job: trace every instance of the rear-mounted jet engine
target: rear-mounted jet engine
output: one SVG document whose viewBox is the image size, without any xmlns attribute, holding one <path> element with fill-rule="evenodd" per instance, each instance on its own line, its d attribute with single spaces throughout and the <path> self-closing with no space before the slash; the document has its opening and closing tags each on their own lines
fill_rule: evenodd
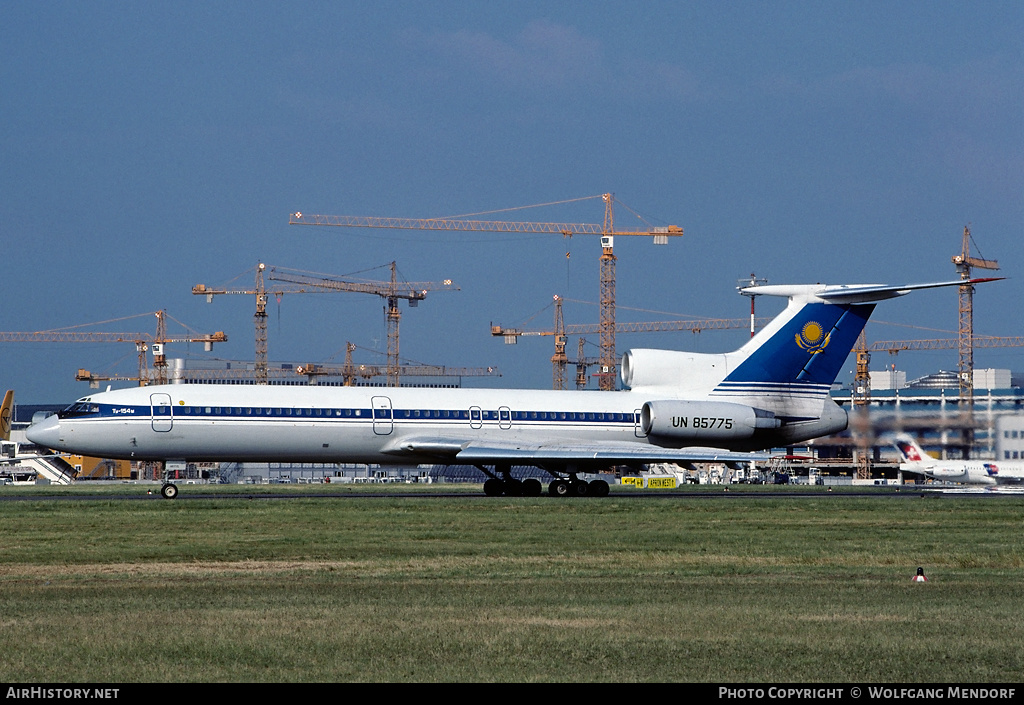
<svg viewBox="0 0 1024 705">
<path fill-rule="evenodd" d="M 760 429 L 772 429 L 780 427 L 780 422 L 771 412 L 744 405 L 722 402 L 694 402 L 678 400 L 646 401 L 641 410 L 641 429 L 648 436 L 669 438 L 675 440 L 714 442 L 749 439 Z"/>
</svg>

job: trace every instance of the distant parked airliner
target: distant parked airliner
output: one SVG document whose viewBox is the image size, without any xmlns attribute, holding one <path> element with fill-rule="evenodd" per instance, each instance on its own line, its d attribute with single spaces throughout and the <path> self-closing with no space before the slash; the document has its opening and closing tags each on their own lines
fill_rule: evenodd
<svg viewBox="0 0 1024 705">
<path fill-rule="evenodd" d="M 900 465 L 901 471 L 918 473 L 937 480 L 967 484 L 993 485 L 1024 484 L 1024 462 L 1000 462 L 985 460 L 938 460 L 927 454 L 912 437 L 902 434 L 895 439 L 894 444 L 900 452 L 903 461 Z"/>
</svg>

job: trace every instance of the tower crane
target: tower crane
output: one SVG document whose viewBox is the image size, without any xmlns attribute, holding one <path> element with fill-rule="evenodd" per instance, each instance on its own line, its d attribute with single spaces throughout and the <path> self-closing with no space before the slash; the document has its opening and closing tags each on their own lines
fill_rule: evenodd
<svg viewBox="0 0 1024 705">
<path fill-rule="evenodd" d="M 554 336 L 554 344 L 555 350 L 551 359 L 553 371 L 552 382 L 552 388 L 556 390 L 564 390 L 566 386 L 566 367 L 568 360 L 566 353 L 567 337 L 562 310 L 563 298 L 556 294 L 553 298 L 554 308 L 554 330 L 534 331 L 505 328 L 491 324 L 491 335 L 504 337 L 506 344 L 516 344 L 519 336 Z"/>
<path fill-rule="evenodd" d="M 153 381 L 160 384 L 167 383 L 167 365 L 164 346 L 169 343 L 203 343 L 207 351 L 212 350 L 213 343 L 227 342 L 227 335 L 221 331 L 207 335 L 196 334 L 176 335 L 168 335 L 166 327 L 166 310 L 159 310 L 146 315 L 154 315 L 157 319 L 157 334 L 78 331 L 65 329 L 59 330 L 28 332 L 0 332 L 0 342 L 68 342 L 91 343 L 134 343 L 138 354 L 139 366 L 138 377 L 132 378 L 119 376 L 104 378 L 91 375 L 87 370 L 79 369 L 76 379 L 91 381 L 102 379 L 137 379 L 141 387 Z M 151 349 L 154 356 L 154 374 L 152 380 L 149 373 L 146 353 Z"/>
<path fill-rule="evenodd" d="M 589 358 L 585 356 L 584 351 L 586 343 L 586 339 L 581 336 L 578 340 L 578 347 L 577 360 L 575 361 L 576 369 L 576 387 L 579 391 L 585 389 L 587 385 L 587 369 L 589 365 L 595 364 L 599 361 L 594 358 Z"/>
<path fill-rule="evenodd" d="M 562 317 L 562 299 L 557 294 L 554 298 L 555 306 L 555 325 L 553 330 L 528 330 L 491 325 L 491 336 L 504 337 L 506 344 L 515 344 L 519 337 L 554 336 L 555 342 L 555 352 L 551 359 L 553 366 L 553 389 L 565 389 L 565 366 L 568 362 L 565 352 L 567 335 L 583 335 L 601 332 L 601 324 L 564 324 Z M 689 331 L 697 333 L 704 330 L 745 328 L 752 323 L 746 319 L 703 319 L 705 320 L 639 322 L 619 323 L 615 324 L 615 332 L 620 333 L 663 332 Z M 579 383 L 580 367 L 583 363 L 577 362 L 577 387 Z M 600 357 L 599 364 L 604 368 L 604 360 Z M 762 324 L 770 319 L 756 319 Z M 584 359 L 581 351 L 580 360 Z"/>
<path fill-rule="evenodd" d="M 261 262 L 256 266 L 255 288 L 250 290 L 223 289 L 211 287 L 201 284 L 195 285 L 192 289 L 193 295 L 202 295 L 206 297 L 208 303 L 212 303 L 215 295 L 254 295 L 256 299 L 256 308 L 254 316 L 255 338 L 255 372 L 256 384 L 263 385 L 268 384 L 267 339 L 267 315 L 266 308 L 269 293 L 279 297 L 284 294 L 307 293 L 304 289 L 294 287 L 290 288 L 276 288 L 269 291 L 265 287 L 264 276 L 265 264 Z"/>
<path fill-rule="evenodd" d="M 616 231 L 614 227 L 614 195 L 607 193 L 600 196 L 605 204 L 603 224 L 546 223 L 511 221 L 487 221 L 456 218 L 416 219 L 408 218 L 314 215 L 297 212 L 290 215 L 289 224 L 298 225 L 340 226 L 374 228 L 472 231 L 510 233 L 541 233 L 560 234 L 567 238 L 576 235 L 600 235 L 602 252 L 600 259 L 600 319 L 599 330 L 601 367 L 600 388 L 604 390 L 614 390 L 617 364 L 615 339 L 616 261 L 613 248 L 615 236 L 652 236 L 655 244 L 667 244 L 669 237 L 683 236 L 683 228 L 674 225 L 639 231 Z"/>
<path fill-rule="evenodd" d="M 562 310 L 562 298 L 555 294 L 554 299 L 555 307 L 554 338 L 555 350 L 551 360 L 553 368 L 553 389 L 559 390 L 565 389 L 567 356 L 565 351 L 567 340 Z"/>
<path fill-rule="evenodd" d="M 396 264 L 393 260 L 390 264 L 391 277 L 389 282 L 361 281 L 348 281 L 332 276 L 316 275 L 278 268 L 272 268 L 269 278 L 276 281 L 282 281 L 304 285 L 306 290 L 335 291 L 342 291 L 373 294 L 384 298 L 387 303 L 387 324 L 388 338 L 387 361 L 387 377 L 389 386 L 398 386 L 402 368 L 399 363 L 399 327 L 401 316 L 398 302 L 402 299 L 407 300 L 410 307 L 416 307 L 421 300 L 425 299 L 428 291 L 436 290 L 451 291 L 460 289 L 449 279 L 439 282 L 398 282 Z"/>
<path fill-rule="evenodd" d="M 978 268 L 989 270 L 998 270 L 1000 265 L 994 260 L 989 260 L 970 255 L 971 237 L 969 227 L 964 226 L 961 251 L 951 259 L 963 283 L 959 286 L 959 309 L 958 348 L 959 352 L 958 373 L 961 409 L 969 422 L 973 417 L 973 301 L 974 285 L 970 283 L 972 270 Z M 968 422 L 965 426 L 963 442 L 963 457 L 967 459 L 969 450 L 973 443 L 972 425 Z"/>
</svg>

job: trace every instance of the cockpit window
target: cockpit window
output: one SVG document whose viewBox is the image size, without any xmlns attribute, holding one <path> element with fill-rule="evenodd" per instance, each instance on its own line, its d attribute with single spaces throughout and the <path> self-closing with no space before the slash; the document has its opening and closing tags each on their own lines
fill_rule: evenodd
<svg viewBox="0 0 1024 705">
<path fill-rule="evenodd" d="M 100 410 L 99 405 L 84 400 L 77 402 L 58 412 L 58 418 L 68 418 L 85 416 L 89 415 L 98 414 Z"/>
</svg>

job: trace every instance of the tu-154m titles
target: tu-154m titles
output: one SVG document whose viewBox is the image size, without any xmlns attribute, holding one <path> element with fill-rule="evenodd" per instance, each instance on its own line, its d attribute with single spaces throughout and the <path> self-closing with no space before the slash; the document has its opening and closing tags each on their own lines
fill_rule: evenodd
<svg viewBox="0 0 1024 705">
<path fill-rule="evenodd" d="M 743 293 L 788 297 L 788 307 L 738 350 L 721 355 L 635 348 L 624 355 L 621 372 L 625 390 L 616 392 L 489 389 L 353 388 L 190 385 L 155 386 L 109 391 L 88 396 L 27 430 L 28 439 L 44 447 L 105 458 L 168 461 L 221 461 L 476 465 L 492 478 L 484 485 L 487 494 L 540 494 L 540 481 L 514 479 L 512 466 L 536 466 L 551 473 L 550 494 L 607 494 L 605 481 L 584 482 L 576 475 L 617 465 L 640 466 L 650 463 L 747 462 L 759 458 L 749 453 L 797 443 L 846 429 L 847 412 L 830 399 L 829 391 L 876 303 L 918 289 L 965 284 L 957 281 L 900 286 L 866 285 L 773 285 L 746 288 Z M 163 495 L 174 496 L 178 489 L 167 483 Z"/>
</svg>

